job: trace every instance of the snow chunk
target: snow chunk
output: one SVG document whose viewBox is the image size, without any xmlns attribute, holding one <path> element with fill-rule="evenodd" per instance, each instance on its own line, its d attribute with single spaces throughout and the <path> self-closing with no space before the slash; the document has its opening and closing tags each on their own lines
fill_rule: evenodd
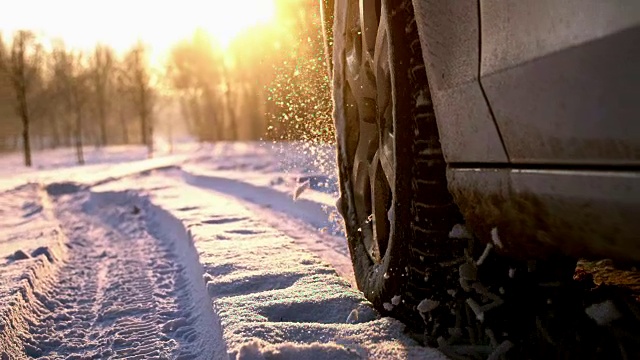
<svg viewBox="0 0 640 360">
<path fill-rule="evenodd" d="M 24 250 L 17 250 L 16 252 L 11 255 L 7 257 L 10 260 L 15 261 L 29 259 L 31 256 L 23 251 Z"/>
<path fill-rule="evenodd" d="M 477 273 L 478 269 L 474 263 L 467 262 L 459 266 L 459 272 L 460 278 L 469 281 L 476 281 L 477 279 Z"/>
<path fill-rule="evenodd" d="M 297 200 L 304 191 L 310 188 L 310 184 L 309 180 L 308 180 L 299 184 L 294 190 L 293 195 L 293 199 L 294 201 Z"/>
<path fill-rule="evenodd" d="M 366 358 L 366 350 L 354 345 L 350 346 L 346 345 L 319 343 L 317 342 L 309 344 L 284 343 L 272 345 L 259 340 L 253 340 L 241 346 L 235 359 L 238 360 L 255 360 L 278 359 L 298 359 L 302 360 L 309 359 L 327 359 L 346 360 Z M 229 359 L 234 359 L 232 353 Z"/>
<path fill-rule="evenodd" d="M 346 323 L 353 324 L 359 324 L 374 321 L 378 318 L 378 313 L 370 306 L 362 304 L 351 311 L 349 315 L 346 320 Z"/>
<path fill-rule="evenodd" d="M 463 224 L 458 224 L 454 225 L 450 232 L 448 236 L 451 238 L 456 239 L 473 239 L 473 237 L 471 234 Z"/>
<path fill-rule="evenodd" d="M 395 306 L 399 305 L 401 300 L 401 296 L 399 295 L 397 295 L 393 297 L 392 296 L 391 303 Z"/>
<path fill-rule="evenodd" d="M 45 246 L 41 246 L 34 250 L 31 254 L 32 257 L 36 257 L 40 255 L 44 255 L 49 261 L 50 262 L 54 262 L 54 257 L 51 252 L 49 248 Z"/>
<path fill-rule="evenodd" d="M 487 244 L 482 254 L 478 260 L 477 259 L 476 265 L 478 266 L 482 265 L 488 256 L 490 252 L 493 248 L 493 244 L 489 243 L 490 244 Z"/>
<path fill-rule="evenodd" d="M 515 346 L 512 342 L 506 340 L 501 343 L 501 344 L 497 346 L 487 359 L 488 360 L 496 360 L 501 358 L 510 350 Z"/>
<path fill-rule="evenodd" d="M 353 324 L 357 322 L 359 317 L 359 314 L 357 309 L 353 309 L 348 316 L 346 320 L 346 323 Z"/>
<path fill-rule="evenodd" d="M 204 283 L 206 284 L 212 281 L 214 281 L 214 276 L 208 273 L 204 273 L 202 276 Z"/>
<path fill-rule="evenodd" d="M 593 304 L 585 309 L 586 314 L 594 320 L 597 324 L 601 326 L 606 325 L 622 317 L 622 315 L 619 311 L 615 305 L 611 300 L 606 300 L 605 302 Z"/>
<path fill-rule="evenodd" d="M 466 300 L 466 302 L 476 316 L 476 319 L 481 322 L 485 321 L 484 320 L 484 312 L 481 306 L 474 300 L 470 298 Z"/>
<path fill-rule="evenodd" d="M 261 350 L 262 346 L 260 341 L 255 340 L 245 344 L 241 346 L 238 352 L 236 359 L 239 360 L 266 360 Z"/>
<path fill-rule="evenodd" d="M 433 300 L 426 298 L 425 298 L 418 304 L 417 309 L 421 314 L 429 312 L 435 309 L 439 306 L 439 301 Z"/>
<path fill-rule="evenodd" d="M 495 226 L 491 231 L 491 237 L 493 244 L 497 246 L 498 248 L 502 248 L 503 246 L 498 233 L 498 230 Z"/>
<path fill-rule="evenodd" d="M 395 306 L 390 303 L 387 302 L 383 303 L 383 308 L 388 311 L 392 311 L 392 310 L 394 307 Z"/>
<path fill-rule="evenodd" d="M 184 326 L 188 326 L 188 321 L 185 317 L 181 317 L 179 318 L 170 320 L 163 325 L 161 330 L 165 333 L 167 333 L 172 332 Z"/>
<path fill-rule="evenodd" d="M 426 298 L 425 298 L 418 304 L 417 309 L 420 315 L 423 319 L 423 320 L 427 321 L 427 314 L 435 309 L 439 306 L 439 301 L 433 300 Z"/>
</svg>

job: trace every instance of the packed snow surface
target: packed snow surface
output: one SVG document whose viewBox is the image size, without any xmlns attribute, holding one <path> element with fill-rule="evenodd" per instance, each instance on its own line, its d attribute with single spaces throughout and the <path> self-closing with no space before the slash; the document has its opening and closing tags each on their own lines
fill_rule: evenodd
<svg viewBox="0 0 640 360">
<path fill-rule="evenodd" d="M 394 319 L 381 317 L 355 288 L 347 247 L 334 206 L 337 188 L 331 147 L 292 143 L 231 143 L 201 146 L 186 144 L 171 154 L 161 154 L 147 161 L 139 148 L 102 149 L 93 157 L 88 149 L 89 166 L 71 167 L 72 150 L 61 151 L 50 161 L 35 161 L 42 170 L 23 170 L 12 155 L 0 160 L 3 175 L 0 192 L 0 359 L 35 357 L 54 359 L 106 358 L 255 359 L 445 359 L 437 350 L 421 347 L 403 333 L 404 326 Z M 400 297 L 388 301 L 398 303 Z"/>
</svg>

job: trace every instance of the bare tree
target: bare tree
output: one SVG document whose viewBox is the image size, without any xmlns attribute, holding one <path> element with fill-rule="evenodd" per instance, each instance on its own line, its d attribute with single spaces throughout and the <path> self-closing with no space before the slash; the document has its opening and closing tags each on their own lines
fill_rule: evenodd
<svg viewBox="0 0 640 360">
<path fill-rule="evenodd" d="M 264 114 L 270 112 L 266 107 L 274 101 L 268 97 L 268 85 L 273 82 L 275 75 L 274 68 L 285 60 L 286 51 L 273 51 L 279 47 L 285 48 L 289 44 L 281 40 L 286 37 L 279 33 L 281 27 L 275 28 L 263 25 L 258 25 L 240 34 L 238 38 L 230 45 L 229 54 L 232 59 L 233 66 L 227 73 L 230 80 L 234 85 L 230 92 L 234 99 L 234 106 L 242 105 L 237 109 L 238 115 L 242 120 L 238 125 L 245 125 L 239 129 L 239 136 L 244 138 L 255 139 L 263 137 L 267 130 L 267 121 Z"/>
<path fill-rule="evenodd" d="M 110 98 L 112 91 L 114 68 L 114 60 L 115 56 L 112 48 L 102 45 L 97 45 L 90 60 L 91 75 L 91 79 L 99 123 L 99 145 L 104 146 L 108 144 L 107 125 L 107 119 L 110 108 Z"/>
<path fill-rule="evenodd" d="M 90 99 L 90 78 L 91 74 L 89 70 L 83 54 L 66 50 L 63 45 L 59 45 L 52 51 L 53 65 L 53 73 L 51 81 L 57 92 L 57 97 L 63 112 L 67 118 L 71 119 L 69 129 L 70 134 L 75 146 L 78 164 L 84 164 L 83 142 L 84 122 L 84 117 L 86 116 L 87 106 Z"/>
<path fill-rule="evenodd" d="M 0 70 L 0 137 L 1 135 L 0 151 L 12 151 L 19 150 L 19 144 L 16 140 L 20 138 L 21 129 L 20 121 L 15 110 L 15 98 L 13 88 L 10 80 L 8 74 Z"/>
<path fill-rule="evenodd" d="M 72 53 L 70 56 L 70 71 L 70 88 L 71 102 L 73 107 L 75 118 L 75 142 L 78 164 L 84 164 L 83 143 L 83 124 L 90 93 L 89 88 L 89 80 L 90 74 L 86 66 L 85 59 L 81 53 Z"/>
<path fill-rule="evenodd" d="M 72 88 L 73 82 L 72 69 L 73 63 L 72 54 L 68 52 L 62 43 L 58 43 L 54 48 L 51 54 L 51 70 L 52 74 L 49 83 L 49 87 L 55 95 L 56 110 L 60 119 L 60 125 L 63 139 L 62 142 L 65 146 L 71 146 L 73 140 L 76 136 L 76 126 L 73 120 L 74 107 L 72 95 Z"/>
<path fill-rule="evenodd" d="M 226 81 L 222 51 L 203 32 L 196 32 L 191 40 L 179 42 L 172 50 L 169 65 L 167 69 L 167 77 L 171 83 L 171 87 L 178 93 L 181 99 L 181 108 L 189 129 L 202 141 L 212 141 L 221 140 L 230 135 L 224 130 L 230 130 L 231 136 L 235 137 L 235 123 L 225 129 L 224 116 L 235 119 L 229 108 L 232 102 L 230 95 L 231 84 Z"/>
<path fill-rule="evenodd" d="M 235 90 L 231 80 L 227 66 L 223 63 L 222 65 L 224 78 L 224 86 L 225 104 L 227 109 L 228 121 L 228 135 L 230 140 L 238 140 L 239 131 L 238 130 L 238 121 L 236 111 L 236 104 L 234 96 L 232 96 Z"/>
<path fill-rule="evenodd" d="M 31 123 L 30 112 L 30 96 L 37 78 L 40 74 L 41 52 L 40 46 L 35 42 L 35 37 L 31 32 L 25 31 L 19 31 L 14 34 L 10 50 L 7 49 L 0 35 L 0 70 L 4 72 L 9 78 L 14 92 L 16 103 L 16 111 L 21 120 L 22 126 L 22 137 L 25 166 L 32 166 L 30 135 L 30 127 Z"/>
<path fill-rule="evenodd" d="M 36 113 L 36 124 L 40 119 L 40 136 L 44 139 L 45 147 L 50 147 L 55 148 L 61 145 L 62 140 L 61 127 L 64 115 L 61 108 L 61 103 L 58 98 L 59 94 L 55 86 L 56 85 L 51 75 L 43 85 L 41 94 L 38 99 L 40 109 Z"/>
<path fill-rule="evenodd" d="M 117 113 L 118 120 L 122 131 L 121 136 L 122 143 L 127 144 L 129 143 L 129 127 L 127 119 L 129 118 L 131 106 L 131 93 L 128 82 L 126 70 L 121 67 L 117 67 L 115 72 L 114 87 L 114 101 Z"/>
<path fill-rule="evenodd" d="M 132 102 L 139 117 L 142 143 L 146 145 L 148 149 L 148 154 L 150 158 L 153 153 L 153 121 L 154 91 L 151 82 L 151 78 L 146 56 L 146 50 L 143 44 L 137 43 L 126 55 L 124 60 L 126 75 L 132 94 Z"/>
</svg>

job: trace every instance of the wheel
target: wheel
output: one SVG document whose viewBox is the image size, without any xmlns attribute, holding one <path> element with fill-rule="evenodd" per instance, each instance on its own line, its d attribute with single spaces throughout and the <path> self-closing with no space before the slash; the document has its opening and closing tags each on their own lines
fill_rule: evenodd
<svg viewBox="0 0 640 360">
<path fill-rule="evenodd" d="M 583 294 L 592 291 L 589 285 L 572 283 L 576 260 L 561 256 L 551 259 L 514 260 L 471 238 L 450 238 L 449 234 L 454 225 L 464 222 L 447 189 L 446 166 L 442 153 L 411 0 L 336 0 L 333 35 L 333 88 L 340 197 L 336 205 L 343 216 L 357 285 L 380 312 L 401 319 L 418 339 L 429 345 L 435 345 L 452 358 L 500 358 L 504 355 L 514 359 L 543 358 L 572 358 L 579 353 L 584 358 L 601 358 L 614 353 L 617 345 L 585 316 Z"/>
<path fill-rule="evenodd" d="M 463 261 L 467 240 L 449 239 L 449 231 L 461 218 L 447 189 L 446 166 L 441 150 L 411 1 L 338 0 L 336 4 L 334 32 L 334 114 L 338 144 L 338 161 L 341 196 L 337 204 L 344 218 L 357 284 L 369 300 L 381 311 L 418 326 L 424 326 L 423 316 L 417 308 L 423 300 L 430 304 L 452 301 L 446 290 L 456 286 L 459 278 L 450 269 Z"/>
</svg>

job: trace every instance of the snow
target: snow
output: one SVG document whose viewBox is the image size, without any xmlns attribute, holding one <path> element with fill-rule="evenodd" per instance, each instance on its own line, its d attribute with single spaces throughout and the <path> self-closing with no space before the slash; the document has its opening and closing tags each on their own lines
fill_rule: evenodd
<svg viewBox="0 0 640 360">
<path fill-rule="evenodd" d="M 335 208 L 336 186 L 332 147 L 303 144 L 226 143 L 215 145 L 177 147 L 175 154 L 160 154 L 156 159 L 144 160 L 142 151 L 120 147 L 86 154 L 91 166 L 70 167 L 72 149 L 60 150 L 55 162 L 39 161 L 40 170 L 22 170 L 12 156 L 0 160 L 5 175 L 0 182 L 0 280 L 0 358 L 43 355 L 55 358 L 73 355 L 87 357 L 129 356 L 143 358 L 327 359 L 400 358 L 445 359 L 437 350 L 421 347 L 403 333 L 404 325 L 391 318 L 381 317 L 355 287 L 346 243 Z M 302 186 L 296 200 L 291 196 Z M 389 301 L 400 303 L 399 295 Z"/>
<path fill-rule="evenodd" d="M 26 320 L 15 315 L 24 311 L 26 305 L 23 297 L 32 295 L 34 289 L 51 280 L 62 261 L 66 259 L 66 250 L 63 237 L 57 224 L 53 217 L 51 208 L 43 188 L 35 184 L 27 184 L 3 193 L 0 199 L 0 331 L 0 348 L 9 351 L 16 351 L 18 345 L 13 342 L 17 334 L 26 327 Z M 28 255 L 26 259 L 21 259 L 20 254 Z"/>
<path fill-rule="evenodd" d="M 491 231 L 491 237 L 493 244 L 499 248 L 502 248 L 503 246 L 498 233 L 498 229 L 494 227 Z"/>
<path fill-rule="evenodd" d="M 87 164 L 83 166 L 77 166 L 72 159 L 73 150 L 67 148 L 65 152 L 59 151 L 54 151 L 46 154 L 34 155 L 35 168 L 23 168 L 20 163 L 14 160 L 15 156 L 0 159 L 0 191 L 5 191 L 22 185 L 26 183 L 38 183 L 43 184 L 59 182 L 61 179 L 86 184 L 109 181 L 147 170 L 164 167 L 171 166 L 184 161 L 188 153 L 187 149 L 180 153 L 159 156 L 153 159 L 146 159 L 146 155 L 140 156 L 139 147 L 132 147 L 128 153 L 130 157 L 126 157 L 127 151 L 117 148 L 115 156 L 124 162 L 115 162 L 109 161 L 108 151 L 103 149 L 99 152 L 89 152 L 97 157 L 95 159 L 87 155 Z M 57 155 L 68 159 L 68 161 L 56 161 L 52 164 L 43 163 L 42 158 L 50 158 L 55 161 Z"/>
<path fill-rule="evenodd" d="M 17 302 L 6 307 L 2 319 L 12 331 L 12 339 L 6 339 L 7 344 L 20 340 L 25 344 L 24 353 L 31 357 L 49 356 L 54 358 L 72 356 L 105 358 L 125 356 L 155 358 L 185 357 L 200 358 L 197 354 L 225 353 L 222 341 L 210 342 L 205 339 L 215 338 L 216 331 L 214 310 L 204 305 L 208 297 L 201 285 L 200 277 L 189 273 L 179 253 L 179 239 L 154 233 L 151 218 L 141 214 L 154 208 L 134 193 L 94 193 L 75 186 L 53 186 L 49 194 L 53 203 L 53 215 L 65 236 L 66 259 L 62 260 L 51 247 L 39 247 L 31 253 L 32 258 L 40 255 L 58 266 L 46 280 L 38 275 L 23 287 Z M 60 194 L 59 189 L 66 189 L 59 198 L 51 194 Z M 17 355 L 19 349 L 14 349 L 9 355 Z M 78 190 L 74 193 L 68 193 L 73 188 Z"/>
<path fill-rule="evenodd" d="M 586 314 L 598 324 L 602 326 L 607 325 L 616 320 L 622 317 L 622 315 L 615 305 L 611 300 L 607 300 L 600 303 L 596 303 L 591 305 L 585 309 Z"/>
<path fill-rule="evenodd" d="M 483 264 L 486 259 L 493 248 L 493 244 L 492 243 L 488 243 L 485 247 L 484 251 L 476 262 L 476 265 L 479 266 Z"/>
<path fill-rule="evenodd" d="M 163 178 L 136 180 L 137 186 L 159 189 L 151 192 L 152 202 L 186 225 L 204 268 L 207 289 L 214 300 L 214 307 L 220 317 L 225 339 L 231 358 L 255 358 L 257 352 L 266 358 L 285 358 L 291 354 L 304 358 L 317 358 L 319 349 L 325 350 L 327 359 L 344 355 L 333 354 L 329 349 L 337 349 L 350 356 L 354 355 L 352 348 L 359 348 L 373 358 L 402 358 L 409 353 L 433 357 L 441 354 L 418 346 L 402 334 L 403 325 L 392 319 L 379 317 L 368 302 L 344 279 L 339 277 L 333 268 L 303 247 L 298 246 L 295 240 L 285 232 L 276 227 L 272 227 L 235 196 L 228 196 L 202 187 L 172 186 L 179 178 L 168 176 Z M 355 308 L 358 314 L 358 321 L 347 321 Z M 329 348 L 318 348 L 317 342 L 334 345 Z M 265 343 L 279 346 L 257 346 Z"/>
<path fill-rule="evenodd" d="M 421 314 L 422 315 L 423 313 L 427 313 L 435 309 L 439 306 L 439 301 L 434 300 L 430 299 L 424 299 L 418 304 L 417 309 Z"/>
<path fill-rule="evenodd" d="M 463 224 L 457 224 L 455 225 L 454 225 L 450 232 L 448 236 L 453 239 L 473 239 L 473 237 L 471 234 Z"/>
<path fill-rule="evenodd" d="M 298 185 L 295 189 L 293 193 L 293 199 L 294 201 L 297 200 L 304 191 L 310 188 L 310 181 L 307 180 Z"/>
<path fill-rule="evenodd" d="M 392 305 L 396 306 L 400 304 L 401 300 L 401 296 L 400 295 L 396 295 L 392 297 L 391 301 Z"/>
</svg>

